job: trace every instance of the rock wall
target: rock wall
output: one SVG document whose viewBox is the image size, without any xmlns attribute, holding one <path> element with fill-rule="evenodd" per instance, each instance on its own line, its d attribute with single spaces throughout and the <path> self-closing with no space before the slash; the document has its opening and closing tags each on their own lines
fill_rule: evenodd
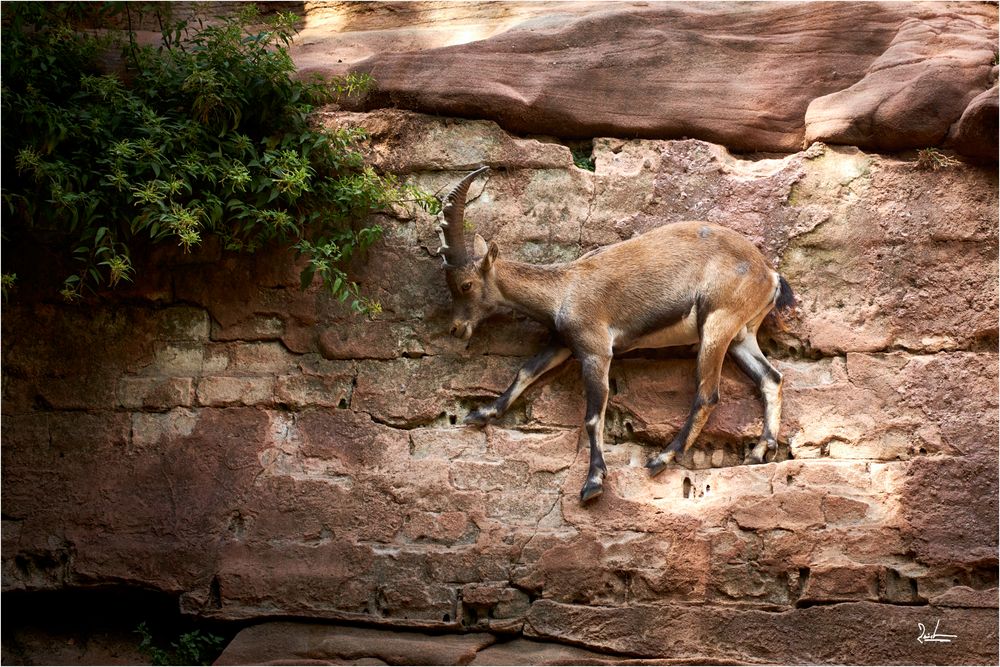
<svg viewBox="0 0 1000 667">
<path fill-rule="evenodd" d="M 783 155 L 739 155 L 703 140 L 589 139 L 595 172 L 575 167 L 569 147 L 552 138 L 515 136 L 490 120 L 462 120 L 391 108 L 356 112 L 328 109 L 317 116 L 326 126 L 362 125 L 372 137 L 366 150 L 372 163 L 434 191 L 480 163 L 493 167 L 488 179 L 473 185 L 466 218 L 508 256 L 532 262 L 559 262 L 672 221 L 702 218 L 732 227 L 751 238 L 794 287 L 800 307 L 785 331 L 767 330 L 761 344 L 786 378 L 778 461 L 752 467 L 741 462 L 762 428 L 762 408 L 749 381 L 726 363 L 719 404 L 696 446 L 676 465 L 650 480 L 641 464 L 679 429 L 694 393 L 692 349 L 635 352 L 613 363 L 605 452 L 610 471 L 604 496 L 586 507 L 577 502 L 588 459 L 582 443 L 583 392 L 575 360 L 526 392 L 507 416 L 484 430 L 459 425 L 467 412 L 501 392 L 548 335 L 539 325 L 508 313 L 490 319 L 467 344 L 448 337 L 449 298 L 437 256 L 436 219 L 403 206 L 378 216 L 386 235 L 352 273 L 384 311 L 372 320 L 349 314 L 315 285 L 301 292 L 295 257 L 279 248 L 251 258 L 224 253 L 210 242 L 190 255 L 158 249 L 158 271 L 92 307 L 71 307 L 22 291 L 3 307 L 2 590 L 33 591 L 121 584 L 175 593 L 189 615 L 259 624 L 239 635 L 220 662 L 377 660 L 388 664 L 482 664 L 627 662 L 968 664 L 997 662 L 998 182 L 996 168 L 961 164 L 923 171 L 913 155 L 890 155 L 819 143 Z M 323 58 L 323 29 L 354 47 L 354 61 L 405 42 L 424 49 L 466 31 L 477 39 L 553 16 L 554 4 L 387 4 L 412 31 L 378 30 L 385 17 L 363 5 L 312 5 L 296 58 Z M 849 10 L 889 17 L 871 57 L 908 52 L 896 21 L 913 6 L 883 3 Z M 919 12 L 971 16 L 971 52 L 978 53 L 981 22 L 995 26 L 995 8 L 946 3 Z M 951 643 L 918 641 L 920 623 L 930 631 L 937 622 Z M 591 13 L 597 5 L 557 5 L 570 19 Z M 826 4 L 795 5 L 793 13 L 841 11 Z M 972 102 L 964 113 L 989 120 L 989 107 Z M 47 279 L 41 260 L 23 284 Z M 945 21 L 939 46 L 955 37 Z"/>
<path fill-rule="evenodd" d="M 330 111 L 324 124 L 360 123 L 371 132 L 370 158 L 433 191 L 480 161 L 495 167 L 488 181 L 474 185 L 467 218 L 512 258 L 554 262 L 674 220 L 696 218 L 721 222 L 750 236 L 788 278 L 801 304 L 787 331 L 767 334 L 764 345 L 787 380 L 779 462 L 742 466 L 743 449 L 761 429 L 761 407 L 748 380 L 726 364 L 720 403 L 698 444 L 680 464 L 649 480 L 641 463 L 678 428 L 694 392 L 690 351 L 634 353 L 613 363 L 606 454 L 610 470 L 605 496 L 590 506 L 577 503 L 588 455 L 580 443 L 584 399 L 575 361 L 526 394 L 509 415 L 485 430 L 457 425 L 469 409 L 501 391 L 545 337 L 541 327 L 517 317 L 495 316 L 467 345 L 446 336 L 449 310 L 432 217 L 402 209 L 381 218 L 386 234 L 355 275 L 385 309 L 374 321 L 348 315 L 315 287 L 302 293 L 292 256 L 277 250 L 259 258 L 230 257 L 208 247 L 191 256 L 170 256 L 163 271 L 117 300 L 88 310 L 45 302 L 8 304 L 3 317 L 3 584 L 5 591 L 125 583 L 179 593 L 186 612 L 230 620 L 285 616 L 479 633 L 562 642 L 617 656 L 759 662 L 990 662 L 997 657 L 997 175 L 970 165 L 920 172 L 912 161 L 818 144 L 788 157 L 748 160 L 701 141 L 594 140 L 595 173 L 577 169 L 565 145 L 510 136 L 488 121 L 459 121 L 392 110 L 360 114 Z M 919 644 L 917 624 L 938 621 L 953 643 Z M 296 654 L 289 645 L 266 641 L 274 658 Z"/>
</svg>

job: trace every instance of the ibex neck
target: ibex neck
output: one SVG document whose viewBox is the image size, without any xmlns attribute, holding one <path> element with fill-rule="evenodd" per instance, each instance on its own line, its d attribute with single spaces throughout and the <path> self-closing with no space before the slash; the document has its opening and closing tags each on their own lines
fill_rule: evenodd
<svg viewBox="0 0 1000 667">
<path fill-rule="evenodd" d="M 564 298 L 566 277 L 563 265 L 535 265 L 512 261 L 498 260 L 495 265 L 498 286 L 505 304 L 526 315 L 543 323 L 550 327 L 554 326 L 555 316 Z"/>
</svg>

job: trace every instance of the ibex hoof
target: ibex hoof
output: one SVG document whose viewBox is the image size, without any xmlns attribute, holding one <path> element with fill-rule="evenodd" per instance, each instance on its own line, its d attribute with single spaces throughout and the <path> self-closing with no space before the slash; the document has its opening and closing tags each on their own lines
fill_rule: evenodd
<svg viewBox="0 0 1000 667">
<path fill-rule="evenodd" d="M 585 503 L 600 496 L 603 492 L 603 481 L 588 480 L 583 487 L 580 494 L 581 499 L 581 503 Z"/>
<path fill-rule="evenodd" d="M 766 457 L 771 448 L 766 442 L 761 442 L 756 446 L 747 454 L 746 461 L 749 464 L 760 464 L 766 462 Z"/>
<path fill-rule="evenodd" d="M 666 452 L 648 460 L 645 467 L 648 469 L 651 477 L 655 477 L 659 474 L 674 460 L 675 456 L 673 452 Z"/>
<path fill-rule="evenodd" d="M 496 415 L 495 411 L 491 410 L 486 410 L 479 408 L 469 413 L 463 420 L 463 424 L 467 425 L 484 426 Z"/>
</svg>

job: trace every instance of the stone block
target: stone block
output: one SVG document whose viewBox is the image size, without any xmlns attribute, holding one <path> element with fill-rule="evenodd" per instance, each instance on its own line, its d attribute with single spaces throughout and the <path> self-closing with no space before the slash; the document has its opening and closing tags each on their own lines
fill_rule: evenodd
<svg viewBox="0 0 1000 667">
<path fill-rule="evenodd" d="M 328 327 L 320 334 L 318 343 L 321 354 L 328 359 L 393 359 L 404 356 L 404 352 L 421 353 L 424 349 L 418 344 L 414 345 L 409 343 L 413 336 L 413 328 L 409 323 L 379 320 L 366 321 L 355 318 L 338 322 Z"/>
<path fill-rule="evenodd" d="M 210 333 L 210 319 L 208 313 L 204 309 L 187 306 L 174 306 L 159 311 L 158 318 L 157 339 L 168 341 L 207 341 Z"/>
<path fill-rule="evenodd" d="M 298 357 L 289 352 L 281 342 L 259 341 L 236 344 L 228 344 L 229 362 L 228 368 L 233 372 L 248 373 L 276 373 L 287 372 L 297 368 Z"/>
<path fill-rule="evenodd" d="M 420 543 L 428 543 L 449 544 L 474 542 L 479 530 L 470 522 L 468 515 L 462 512 L 453 511 L 440 513 L 418 512 L 407 515 L 403 522 L 402 535 L 409 541 Z"/>
<path fill-rule="evenodd" d="M 297 374 L 278 376 L 275 381 L 275 399 L 277 403 L 300 409 L 315 406 L 345 408 L 350 407 L 354 376 L 353 367 L 347 364 L 343 369 L 323 375 Z"/>
<path fill-rule="evenodd" d="M 278 600 L 287 613 L 302 617 L 334 618 L 367 613 L 369 602 L 374 598 L 377 585 L 370 575 L 374 557 L 371 547 L 337 541 L 306 545 L 283 544 L 279 549 L 264 544 L 250 545 L 235 543 L 223 547 L 218 564 L 218 607 L 204 610 L 203 614 L 232 619 L 248 619 L 261 615 Z"/>
<path fill-rule="evenodd" d="M 473 460 L 484 457 L 487 452 L 487 436 L 485 431 L 479 429 L 446 427 L 447 428 L 419 428 L 410 430 L 409 435 L 411 443 L 410 452 L 412 457 L 419 459 L 448 459 L 452 460 L 458 458 Z"/>
<path fill-rule="evenodd" d="M 489 430 L 488 453 L 491 457 L 510 462 L 519 467 L 523 462 L 530 473 L 544 472 L 549 473 L 557 473 L 568 468 L 576 458 L 579 438 L 579 430 L 558 430 L 554 432 L 530 433 L 518 430 L 495 428 Z"/>
<path fill-rule="evenodd" d="M 211 331 L 211 339 L 217 341 L 267 341 L 281 339 L 286 329 L 285 321 L 280 317 L 272 315 L 254 315 L 237 323 L 225 327 L 214 322 Z"/>
<path fill-rule="evenodd" d="M 826 523 L 822 510 L 823 494 L 811 491 L 780 491 L 770 497 L 758 499 L 735 508 L 732 514 L 733 518 L 741 528 L 755 530 L 766 530 L 781 529 L 793 531 L 821 527 Z"/>
<path fill-rule="evenodd" d="M 942 607 L 974 608 L 978 607 L 996 609 L 1000 603 L 998 596 L 998 589 L 977 590 L 964 586 L 956 586 L 930 600 L 931 605 Z"/>
<path fill-rule="evenodd" d="M 169 377 L 122 377 L 119 383 L 118 390 L 119 403 L 123 407 L 133 409 L 141 408 L 159 410 L 177 407 L 191 407 L 194 395 L 193 378 Z"/>
<path fill-rule="evenodd" d="M 486 491 L 497 491 L 514 490 L 527 484 L 528 465 L 520 462 L 460 461 L 453 461 L 449 467 L 449 475 L 452 486 L 457 489 L 474 489 Z"/>
<path fill-rule="evenodd" d="M 268 376 L 207 376 L 199 380 L 197 390 L 197 396 L 199 404 L 204 406 L 219 407 L 238 405 L 270 405 L 274 403 L 275 383 L 275 378 Z"/>
<path fill-rule="evenodd" d="M 170 441 L 191 435 L 198 421 L 199 415 L 197 411 L 183 408 L 179 408 L 165 413 L 152 413 L 138 412 L 133 414 L 131 426 L 132 437 L 131 442 L 133 448 L 140 450 L 154 447 L 166 440 Z"/>
<path fill-rule="evenodd" d="M 184 376 L 198 375 L 202 372 L 205 359 L 205 348 L 203 342 L 177 341 L 175 342 L 158 342 L 154 344 L 155 354 L 153 366 L 148 371 L 161 375 Z"/>
<path fill-rule="evenodd" d="M 408 466 L 409 440 L 405 431 L 401 431 L 375 423 L 368 415 L 347 410 L 314 409 L 300 412 L 296 421 L 296 428 L 301 441 L 299 452 L 303 457 L 329 462 L 335 462 L 346 471 L 353 473 L 383 473 L 387 471 L 402 473 L 407 470 L 416 477 L 420 468 Z"/>
<path fill-rule="evenodd" d="M 40 403 L 56 410 L 101 410 L 116 404 L 117 376 L 112 372 L 97 372 L 89 375 L 38 379 L 34 381 L 35 392 L 34 403 Z"/>
<path fill-rule="evenodd" d="M 845 497 L 829 495 L 822 499 L 822 509 L 825 520 L 828 525 L 838 525 L 864 523 L 872 511 L 872 506 L 866 502 Z"/>
<path fill-rule="evenodd" d="M 833 565 L 820 565 L 810 568 L 808 576 L 802 587 L 800 601 L 804 603 L 824 603 L 850 601 L 879 601 L 879 578 L 882 570 L 879 566 L 855 564 L 835 564 Z"/>
</svg>

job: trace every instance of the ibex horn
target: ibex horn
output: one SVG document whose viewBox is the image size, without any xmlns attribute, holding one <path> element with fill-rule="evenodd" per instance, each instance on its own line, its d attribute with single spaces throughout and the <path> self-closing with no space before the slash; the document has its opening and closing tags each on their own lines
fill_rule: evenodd
<svg viewBox="0 0 1000 667">
<path fill-rule="evenodd" d="M 465 239 L 464 220 L 464 213 L 468 191 L 471 183 L 479 175 L 489 170 L 489 166 L 482 166 L 459 180 L 443 198 L 439 198 L 442 208 L 443 220 L 438 228 L 441 244 L 438 252 L 443 258 L 445 267 L 449 268 L 462 266 L 468 262 L 468 252 Z"/>
</svg>

